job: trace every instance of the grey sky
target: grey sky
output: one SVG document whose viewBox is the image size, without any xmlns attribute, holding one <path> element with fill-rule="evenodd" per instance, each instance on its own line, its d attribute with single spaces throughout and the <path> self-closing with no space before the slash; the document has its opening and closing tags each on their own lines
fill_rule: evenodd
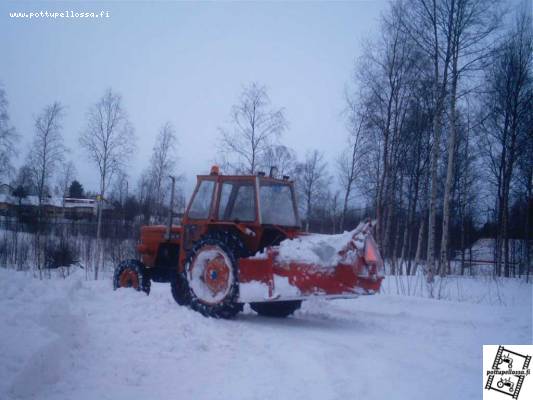
<svg viewBox="0 0 533 400">
<path fill-rule="evenodd" d="M 85 124 L 85 114 L 89 106 L 97 101 L 108 86 L 121 93 L 137 136 L 138 153 L 131 156 L 130 187 L 136 183 L 140 171 L 146 167 L 158 128 L 168 119 L 176 127 L 179 139 L 179 169 L 187 178 L 186 189 L 190 189 L 195 174 L 207 171 L 216 153 L 217 127 L 227 122 L 231 105 L 236 101 L 244 84 L 255 81 L 266 85 L 273 104 L 285 108 L 290 127 L 282 138 L 283 143 L 295 149 L 301 158 L 309 148 L 324 150 L 330 163 L 345 145 L 346 133 L 341 116 L 344 86 L 350 79 L 355 58 L 359 56 L 361 39 L 376 30 L 379 15 L 386 5 L 385 1 L 265 3 L 89 2 L 43 2 L 3 1 L 0 5 L 0 79 L 8 95 L 10 116 L 22 138 L 18 165 L 24 159 L 33 131 L 33 117 L 47 104 L 57 100 L 67 106 L 63 134 L 82 183 L 87 189 L 96 190 L 97 175 L 78 145 L 78 137 Z M 9 12 L 39 10 L 92 12 L 109 11 L 110 18 L 97 20 L 65 19 L 17 19 L 9 17 Z"/>
</svg>

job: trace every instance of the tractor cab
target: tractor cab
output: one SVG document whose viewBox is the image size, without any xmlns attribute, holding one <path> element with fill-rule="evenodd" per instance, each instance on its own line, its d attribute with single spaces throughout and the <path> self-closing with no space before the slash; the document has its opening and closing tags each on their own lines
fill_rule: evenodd
<svg viewBox="0 0 533 400">
<path fill-rule="evenodd" d="M 218 167 L 213 166 L 209 175 L 198 175 L 197 184 L 182 221 L 184 232 L 184 248 L 188 249 L 196 241 L 208 231 L 218 230 L 231 233 L 239 237 L 247 249 L 246 255 L 252 255 L 266 247 L 277 244 L 287 238 L 292 238 L 300 228 L 300 223 L 294 185 L 286 175 L 280 180 L 271 173 L 269 177 L 262 173 L 255 175 L 223 175 L 219 173 Z"/>
<path fill-rule="evenodd" d="M 217 168 L 213 167 L 210 175 L 198 176 L 197 185 L 190 203 L 184 217 L 184 223 L 194 223 L 194 221 L 203 221 L 240 224 L 253 226 L 268 225 L 290 228 L 299 228 L 300 225 L 293 184 L 288 178 L 278 179 L 272 176 L 268 177 L 261 173 L 256 176 L 236 176 L 232 175 L 224 176 L 219 174 Z"/>
</svg>

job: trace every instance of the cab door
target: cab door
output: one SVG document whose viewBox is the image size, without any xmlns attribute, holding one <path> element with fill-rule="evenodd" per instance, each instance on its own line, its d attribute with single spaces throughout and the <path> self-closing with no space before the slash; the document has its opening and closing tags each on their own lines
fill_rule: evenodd
<svg viewBox="0 0 533 400">
<path fill-rule="evenodd" d="M 180 255 L 180 260 L 183 261 L 187 250 L 191 248 L 192 244 L 200 238 L 204 233 L 207 227 L 207 223 L 213 218 L 214 198 L 217 183 L 215 178 L 202 178 L 198 177 L 198 182 L 190 202 L 185 213 L 183 220 L 183 234 L 182 251 Z"/>
</svg>

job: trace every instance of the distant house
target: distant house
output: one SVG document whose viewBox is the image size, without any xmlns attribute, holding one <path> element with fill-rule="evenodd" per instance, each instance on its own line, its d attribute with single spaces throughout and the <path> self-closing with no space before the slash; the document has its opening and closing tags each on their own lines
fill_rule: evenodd
<svg viewBox="0 0 533 400">
<path fill-rule="evenodd" d="M 68 198 L 64 198 L 64 204 L 63 209 L 64 217 L 70 219 L 90 219 L 96 216 L 97 210 L 97 203 L 95 199 L 88 199 Z"/>
<path fill-rule="evenodd" d="M 76 220 L 85 219 L 83 220 L 92 219 L 97 215 L 97 201 L 94 199 L 85 199 L 52 197 L 45 197 L 42 202 L 42 206 L 46 215 L 51 218 L 64 218 Z M 2 192 L 0 195 L 0 215 L 23 215 L 27 217 L 31 217 L 37 215 L 39 203 L 38 196 L 31 195 L 21 198 L 16 197 L 9 193 Z M 113 207 L 110 203 L 104 202 L 103 207 L 104 214 L 108 216 L 113 216 Z"/>
</svg>

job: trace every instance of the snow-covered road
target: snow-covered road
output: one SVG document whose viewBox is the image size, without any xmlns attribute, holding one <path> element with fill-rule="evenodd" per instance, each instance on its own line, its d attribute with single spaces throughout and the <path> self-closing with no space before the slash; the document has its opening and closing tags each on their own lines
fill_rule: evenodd
<svg viewBox="0 0 533 400">
<path fill-rule="evenodd" d="M 87 282 L 76 276 L 66 280 L 39 281 L 28 278 L 27 274 L 0 270 L 0 399 L 32 398 L 39 399 L 312 399 L 479 399 L 482 395 L 482 344 L 526 344 L 532 342 L 531 285 L 521 286 L 523 302 L 507 307 L 433 300 L 389 295 L 379 295 L 352 300 L 314 301 L 306 303 L 292 318 L 278 320 L 260 317 L 247 308 L 234 321 L 208 319 L 173 302 L 168 285 L 153 283 L 150 297 L 128 290 L 112 291 L 110 281 Z"/>
</svg>

